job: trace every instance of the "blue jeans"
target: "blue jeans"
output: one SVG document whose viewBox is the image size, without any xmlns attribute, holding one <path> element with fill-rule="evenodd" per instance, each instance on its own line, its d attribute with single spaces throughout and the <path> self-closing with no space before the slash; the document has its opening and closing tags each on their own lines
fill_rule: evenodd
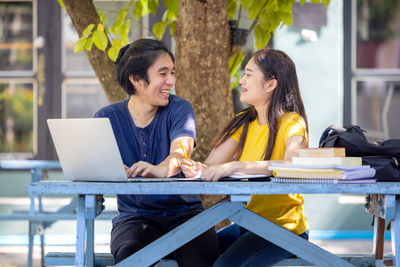
<svg viewBox="0 0 400 267">
<path fill-rule="evenodd" d="M 217 232 L 221 254 L 221 255 L 214 264 L 213 267 L 238 266 L 243 267 L 247 266 L 251 267 L 264 266 L 270 266 L 284 259 L 295 256 L 293 254 L 278 246 L 236 224 L 231 224 L 233 225 L 224 228 Z M 308 231 L 298 236 L 308 240 Z"/>
</svg>

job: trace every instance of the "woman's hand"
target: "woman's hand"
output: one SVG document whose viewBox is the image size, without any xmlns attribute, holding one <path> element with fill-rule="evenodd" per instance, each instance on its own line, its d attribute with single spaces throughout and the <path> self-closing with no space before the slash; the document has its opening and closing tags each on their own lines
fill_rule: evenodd
<svg viewBox="0 0 400 267">
<path fill-rule="evenodd" d="M 208 167 L 201 176 L 201 178 L 205 181 L 214 181 L 212 182 L 218 181 L 221 177 L 225 177 L 230 175 L 234 173 L 235 171 L 235 161 L 234 161 L 226 163 L 215 165 Z"/>
<path fill-rule="evenodd" d="M 191 161 L 193 160 L 187 161 L 185 158 L 181 159 L 181 169 L 184 174 L 186 178 L 198 178 L 201 176 L 203 169 L 202 164 L 199 162 Z"/>
</svg>

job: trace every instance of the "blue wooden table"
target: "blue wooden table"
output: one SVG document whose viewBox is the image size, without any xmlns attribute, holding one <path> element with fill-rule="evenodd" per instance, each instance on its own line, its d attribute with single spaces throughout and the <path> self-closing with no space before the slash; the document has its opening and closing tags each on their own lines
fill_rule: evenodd
<svg viewBox="0 0 400 267">
<path fill-rule="evenodd" d="M 245 208 L 243 202 L 250 201 L 250 194 L 287 194 L 292 193 L 315 194 L 378 194 L 386 196 L 387 200 L 381 205 L 384 210 L 381 214 L 384 218 L 392 221 L 392 243 L 394 266 L 400 267 L 400 260 L 395 252 L 400 252 L 400 203 L 396 196 L 400 194 L 400 183 L 352 184 L 282 184 L 266 182 L 246 182 L 242 181 L 226 182 L 181 182 L 164 180 L 159 182 L 128 182 L 124 183 L 86 182 L 39 182 L 31 184 L 26 188 L 29 194 L 78 194 L 78 204 L 75 266 L 84 266 L 86 261 L 86 266 L 94 266 L 94 219 L 101 211 L 99 200 L 103 194 L 221 194 L 230 195 L 230 200 L 220 202 L 184 223 L 118 264 L 115 266 L 149 266 L 207 230 L 222 220 L 226 218 L 263 237 L 311 263 L 318 266 L 354 266 L 346 261 L 276 225 L 261 217 Z"/>
</svg>

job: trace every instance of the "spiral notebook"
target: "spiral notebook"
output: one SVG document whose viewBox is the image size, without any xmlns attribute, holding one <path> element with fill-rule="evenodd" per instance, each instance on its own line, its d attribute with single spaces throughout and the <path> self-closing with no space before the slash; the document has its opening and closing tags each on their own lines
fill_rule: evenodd
<svg viewBox="0 0 400 267">
<path fill-rule="evenodd" d="M 328 179 L 309 179 L 289 178 L 282 178 L 272 177 L 271 180 L 272 183 L 286 183 L 307 184 L 356 184 L 375 183 L 377 179 L 356 179 L 348 180 Z"/>
</svg>

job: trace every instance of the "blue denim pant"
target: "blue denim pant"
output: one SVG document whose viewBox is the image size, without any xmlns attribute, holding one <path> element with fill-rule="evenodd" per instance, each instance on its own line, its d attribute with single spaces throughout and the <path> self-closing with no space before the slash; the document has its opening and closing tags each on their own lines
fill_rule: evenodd
<svg viewBox="0 0 400 267">
<path fill-rule="evenodd" d="M 237 266 L 243 267 L 247 266 L 251 267 L 264 266 L 270 266 L 284 259 L 294 256 L 293 254 L 255 234 L 236 224 L 231 224 L 233 225 L 224 228 L 217 232 L 220 248 L 222 254 L 213 265 L 214 267 Z M 308 240 L 308 231 L 298 236 Z"/>
</svg>

